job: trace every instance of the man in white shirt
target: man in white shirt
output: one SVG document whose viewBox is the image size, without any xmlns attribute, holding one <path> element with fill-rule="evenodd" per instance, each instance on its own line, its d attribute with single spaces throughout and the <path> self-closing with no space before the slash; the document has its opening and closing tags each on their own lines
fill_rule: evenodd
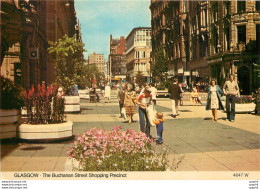
<svg viewBox="0 0 260 189">
<path fill-rule="evenodd" d="M 226 104 L 227 120 L 233 122 L 235 118 L 235 106 L 236 96 L 237 96 L 239 92 L 239 88 L 237 83 L 238 82 L 234 81 L 234 76 L 232 75 L 230 75 L 230 80 L 225 82 L 224 86 L 223 87 L 223 91 L 226 96 Z"/>
</svg>

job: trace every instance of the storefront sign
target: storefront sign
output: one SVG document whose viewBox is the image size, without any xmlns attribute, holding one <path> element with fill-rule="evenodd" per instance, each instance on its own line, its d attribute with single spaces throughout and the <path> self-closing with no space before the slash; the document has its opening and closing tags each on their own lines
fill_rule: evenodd
<svg viewBox="0 0 260 189">
<path fill-rule="evenodd" d="M 192 72 L 193 77 L 194 76 L 197 76 L 199 74 L 197 73 L 199 72 L 196 71 Z"/>
<path fill-rule="evenodd" d="M 190 71 L 184 71 L 184 76 L 190 76 Z"/>
<path fill-rule="evenodd" d="M 178 69 L 178 74 L 181 73 L 183 73 L 183 67 L 182 67 Z"/>
</svg>

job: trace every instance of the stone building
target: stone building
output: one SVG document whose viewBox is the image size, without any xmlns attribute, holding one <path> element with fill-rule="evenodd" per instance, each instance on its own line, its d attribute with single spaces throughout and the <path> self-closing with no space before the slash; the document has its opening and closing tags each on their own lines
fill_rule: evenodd
<svg viewBox="0 0 260 189">
<path fill-rule="evenodd" d="M 110 36 L 110 47 L 109 62 L 108 66 L 109 70 L 109 72 L 108 72 L 111 77 L 111 81 L 113 81 L 117 82 L 118 80 L 122 80 L 126 78 L 126 41 L 124 36 L 122 36 L 119 38 L 118 38 L 113 39 L 111 34 Z"/>
<path fill-rule="evenodd" d="M 98 54 L 94 52 L 88 56 L 88 64 L 91 65 L 96 65 L 100 73 L 105 74 L 105 63 L 104 54 Z"/>
<path fill-rule="evenodd" d="M 33 85 L 45 81 L 49 83 L 53 82 L 55 78 L 55 70 L 53 64 L 50 62 L 47 51 L 48 45 L 48 41 L 56 41 L 64 36 L 64 35 L 73 36 L 78 28 L 75 28 L 77 22 L 74 4 L 74 0 L 53 0 L 49 1 L 31 0 L 16 0 L 12 1 L 6 0 L 2 0 L 1 5 L 1 75 L 9 78 L 20 84 L 25 88 L 29 88 Z"/>
<path fill-rule="evenodd" d="M 150 74 L 150 54 L 152 50 L 151 41 L 151 28 L 149 27 L 137 27 L 139 28 L 134 28 L 129 34 L 126 39 L 126 52 L 127 72 L 127 76 L 131 79 L 135 79 L 137 72 L 142 72 L 143 76 L 147 78 L 147 80 L 149 80 L 151 75 Z"/>
<path fill-rule="evenodd" d="M 172 76 L 180 76 L 179 80 L 185 80 L 189 83 L 193 82 L 204 81 L 208 82 L 212 77 L 217 78 L 218 84 L 222 85 L 230 74 L 234 74 L 239 82 L 241 90 L 241 94 L 249 94 L 259 86 L 259 43 L 259 30 L 260 18 L 259 1 L 187 1 L 183 0 L 177 1 L 164 1 L 152 0 L 150 7 L 152 15 L 152 30 L 153 56 L 158 48 L 163 48 L 168 58 L 168 63 L 169 71 Z"/>
</svg>

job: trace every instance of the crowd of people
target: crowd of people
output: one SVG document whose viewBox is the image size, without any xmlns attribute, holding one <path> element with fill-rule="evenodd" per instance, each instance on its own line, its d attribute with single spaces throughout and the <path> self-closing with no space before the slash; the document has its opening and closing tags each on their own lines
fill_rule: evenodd
<svg viewBox="0 0 260 189">
<path fill-rule="evenodd" d="M 140 131 L 144 132 L 148 136 L 146 137 L 151 137 L 150 132 L 150 128 L 151 124 L 156 125 L 158 139 L 156 144 L 162 144 L 163 142 L 162 138 L 163 126 L 164 120 L 162 111 L 155 114 L 154 113 L 152 121 L 149 117 L 149 113 L 148 109 L 150 110 L 149 106 L 153 106 L 153 107 L 157 104 L 156 99 L 157 94 L 157 90 L 152 83 L 141 86 L 134 85 L 130 83 L 126 82 L 118 85 L 118 93 L 117 97 L 119 102 L 120 118 L 128 119 L 128 123 L 130 124 L 134 121 L 133 118 L 134 114 L 137 112 L 136 105 L 138 106 L 138 110 L 140 127 Z M 218 85 L 216 79 L 212 79 L 208 87 L 208 92 L 206 104 L 206 110 L 212 110 L 212 120 L 217 122 L 217 110 L 224 110 L 224 107 L 221 101 L 221 95 L 226 95 L 226 104 L 227 120 L 233 122 L 235 118 L 235 98 L 239 93 L 238 83 L 234 81 L 234 77 L 235 76 L 231 75 L 229 80 L 224 83 L 223 92 Z M 169 88 L 169 92 L 171 103 L 172 112 L 171 116 L 175 118 L 179 116 L 178 111 L 178 107 L 182 98 L 183 91 L 182 86 L 178 83 L 178 79 L 174 78 L 172 83 Z M 196 104 L 201 102 L 196 88 L 194 88 L 190 95 L 190 99 Z M 110 98 L 110 88 L 109 83 L 105 88 L 105 102 L 109 102 Z"/>
</svg>

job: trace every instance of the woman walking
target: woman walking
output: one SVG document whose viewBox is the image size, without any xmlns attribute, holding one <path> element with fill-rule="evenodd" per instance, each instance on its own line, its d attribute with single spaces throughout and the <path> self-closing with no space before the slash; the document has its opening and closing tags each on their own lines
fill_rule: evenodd
<svg viewBox="0 0 260 189">
<path fill-rule="evenodd" d="M 124 107 L 126 111 L 126 115 L 128 116 L 129 120 L 129 124 L 131 124 L 133 120 L 133 115 L 136 113 L 134 100 L 136 100 L 136 95 L 135 91 L 132 91 L 133 88 L 131 84 L 128 84 L 127 87 L 127 91 L 125 93 L 124 103 L 123 107 Z"/>
<path fill-rule="evenodd" d="M 221 89 L 220 89 L 218 85 L 216 85 L 216 80 L 214 79 L 212 79 L 211 84 L 209 87 L 208 92 L 208 94 L 206 106 L 206 110 L 212 110 L 212 114 L 213 116 L 212 120 L 217 121 L 217 109 L 222 110 L 224 110 L 224 108 L 220 98 L 220 95 L 223 95 L 223 93 Z"/>
</svg>

